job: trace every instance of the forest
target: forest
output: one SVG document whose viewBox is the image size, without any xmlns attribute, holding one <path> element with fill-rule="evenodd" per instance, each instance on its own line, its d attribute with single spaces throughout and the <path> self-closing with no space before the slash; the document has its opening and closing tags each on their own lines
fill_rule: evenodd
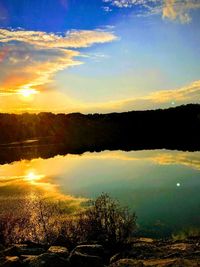
<svg viewBox="0 0 200 267">
<path fill-rule="evenodd" d="M 25 113 L 20 115 L 12 114 L 0 114 L 0 145 L 2 148 L 10 146 L 28 146 L 27 140 L 35 140 L 35 145 L 48 145 L 53 144 L 61 147 L 65 151 L 73 151 L 77 153 L 87 151 L 99 151 L 107 149 L 111 150 L 116 149 L 128 150 L 135 149 L 157 149 L 164 148 L 168 149 L 193 150 L 198 150 L 200 146 L 199 136 L 200 136 L 200 104 L 189 104 L 173 108 L 143 111 L 133 111 L 120 113 L 100 114 L 91 114 L 85 115 L 80 113 L 64 114 L 43 113 L 35 114 L 31 114 Z"/>
</svg>

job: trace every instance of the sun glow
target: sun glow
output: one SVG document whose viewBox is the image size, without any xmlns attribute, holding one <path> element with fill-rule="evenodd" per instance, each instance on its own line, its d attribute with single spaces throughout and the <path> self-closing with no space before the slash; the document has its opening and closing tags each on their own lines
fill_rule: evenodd
<svg viewBox="0 0 200 267">
<path fill-rule="evenodd" d="M 22 88 L 24 89 L 21 89 L 17 92 L 25 98 L 28 98 L 34 95 L 38 94 L 38 91 L 34 89 L 26 88 Z"/>
<path fill-rule="evenodd" d="M 45 175 L 38 175 L 33 172 L 34 171 L 30 171 L 26 176 L 26 180 L 33 183 L 45 177 L 43 176 Z"/>
</svg>

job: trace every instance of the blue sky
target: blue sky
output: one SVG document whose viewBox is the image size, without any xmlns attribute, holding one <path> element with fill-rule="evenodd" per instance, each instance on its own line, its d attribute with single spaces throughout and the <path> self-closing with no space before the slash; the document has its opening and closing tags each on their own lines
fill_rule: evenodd
<svg viewBox="0 0 200 267">
<path fill-rule="evenodd" d="M 122 111 L 133 109 L 144 109 L 165 107 L 188 103 L 197 103 L 200 99 L 200 45 L 200 0 L 194 0 L 100 0 L 20 0 L 0 0 L 0 96 L 1 112 L 22 112 L 26 111 L 35 112 L 43 111 L 64 112 L 80 111 L 85 113 L 90 112 L 99 112 Z"/>
<path fill-rule="evenodd" d="M 112 17 L 106 12 L 102 8 L 104 5 L 101 0 L 94 1 L 88 0 L 50 0 L 52 1 L 46 0 L 1 0 L 1 4 L 6 10 L 7 15 L 5 19 L 1 21 L 3 26 L 8 26 L 13 28 L 20 27 L 24 28 L 28 30 L 40 30 L 50 32 L 62 32 L 67 30 L 76 29 L 92 29 L 103 26 L 107 23 L 109 23 L 112 21 Z"/>
</svg>

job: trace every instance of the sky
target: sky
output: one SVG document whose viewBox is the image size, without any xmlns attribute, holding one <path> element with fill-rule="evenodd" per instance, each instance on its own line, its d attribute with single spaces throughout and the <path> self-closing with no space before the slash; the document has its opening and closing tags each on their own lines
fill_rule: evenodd
<svg viewBox="0 0 200 267">
<path fill-rule="evenodd" d="M 90 113 L 101 113 L 164 108 L 190 103 L 200 103 L 200 0 L 0 0 L 0 112 L 17 113 L 29 112 L 34 113 L 42 112 L 67 113 L 75 112 Z"/>
</svg>

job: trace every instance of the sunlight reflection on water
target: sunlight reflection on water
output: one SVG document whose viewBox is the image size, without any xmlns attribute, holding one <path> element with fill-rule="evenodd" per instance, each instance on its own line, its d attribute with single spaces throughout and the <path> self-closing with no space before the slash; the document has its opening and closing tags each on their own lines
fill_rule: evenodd
<svg viewBox="0 0 200 267">
<path fill-rule="evenodd" d="M 139 223 L 146 226 L 150 225 L 155 228 L 159 220 L 160 222 L 159 227 L 165 228 L 167 224 L 170 228 L 179 227 L 192 226 L 200 223 L 200 206 L 199 208 L 200 198 L 198 192 L 200 185 L 200 152 L 185 152 L 162 150 L 157 150 L 153 151 L 136 151 L 129 152 L 115 151 L 111 152 L 107 151 L 99 153 L 86 153 L 82 155 L 77 155 L 57 156 L 53 158 L 45 159 L 38 158 L 30 161 L 24 160 L 10 164 L 0 165 L 0 185 L 1 199 L 13 196 L 18 197 L 34 195 L 36 191 L 43 197 L 56 201 L 61 200 L 77 208 L 87 199 L 95 197 L 104 192 L 111 194 L 115 198 L 119 199 L 122 204 L 127 205 L 137 213 Z"/>
</svg>

